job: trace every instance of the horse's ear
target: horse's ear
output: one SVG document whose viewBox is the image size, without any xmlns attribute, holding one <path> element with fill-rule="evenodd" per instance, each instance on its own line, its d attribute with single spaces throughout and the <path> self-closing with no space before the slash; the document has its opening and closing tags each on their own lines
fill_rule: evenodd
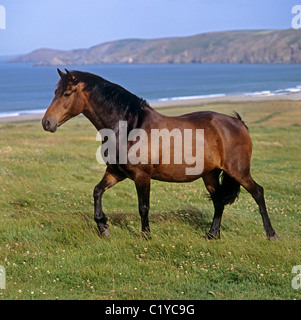
<svg viewBox="0 0 301 320">
<path fill-rule="evenodd" d="M 74 78 L 72 74 L 66 69 L 65 68 L 66 73 L 68 76 L 70 80 L 74 80 Z"/>
<path fill-rule="evenodd" d="M 58 68 L 57 67 L 58 74 L 59 74 L 61 78 L 66 75 L 64 72 L 63 72 Z"/>
</svg>

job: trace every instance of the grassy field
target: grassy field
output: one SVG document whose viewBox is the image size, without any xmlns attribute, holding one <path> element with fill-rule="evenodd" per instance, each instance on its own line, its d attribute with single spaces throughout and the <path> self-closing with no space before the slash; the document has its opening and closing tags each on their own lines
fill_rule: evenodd
<svg viewBox="0 0 301 320">
<path fill-rule="evenodd" d="M 230 114 L 235 110 L 243 116 L 249 127 L 254 147 L 252 162 L 252 173 L 255 180 L 265 187 L 266 202 L 273 226 L 281 239 L 276 242 L 267 240 L 256 204 L 249 194 L 243 189 L 238 201 L 226 208 L 222 223 L 221 240 L 211 241 L 200 238 L 207 232 L 212 220 L 213 212 L 212 202 L 208 201 L 202 180 L 186 184 L 171 184 L 152 181 L 150 220 L 153 240 L 147 241 L 140 237 L 140 220 L 134 182 L 125 180 L 106 192 L 103 198 L 104 211 L 108 214 L 111 231 L 110 238 L 99 238 L 93 218 L 93 189 L 103 175 L 105 168 L 96 162 L 95 154 L 98 146 L 95 128 L 83 117 L 70 120 L 54 134 L 44 132 L 39 122 L 29 122 L 0 124 L 0 264 L 6 268 L 6 290 L 0 290 L 0 299 L 301 299 L 301 289 L 293 289 L 291 283 L 293 278 L 292 267 L 301 264 L 301 182 L 300 166 L 301 154 L 301 102 L 264 102 L 258 103 L 219 104 L 181 109 L 161 109 L 164 114 L 174 115 L 204 109 Z"/>
</svg>

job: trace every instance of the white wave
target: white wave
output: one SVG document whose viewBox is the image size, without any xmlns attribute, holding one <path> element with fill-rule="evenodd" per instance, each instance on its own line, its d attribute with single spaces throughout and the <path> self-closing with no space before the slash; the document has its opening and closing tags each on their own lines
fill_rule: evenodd
<svg viewBox="0 0 301 320">
<path fill-rule="evenodd" d="M 210 95 L 205 95 L 187 96 L 174 97 L 166 98 L 161 98 L 156 100 L 160 102 L 177 101 L 189 100 L 198 99 L 203 99 L 207 98 L 222 97 L 227 95 L 225 94 L 208 94 Z"/>
<path fill-rule="evenodd" d="M 26 114 L 34 114 L 45 113 L 47 109 L 33 109 L 35 110 L 30 110 L 20 111 L 20 113 L 21 115 Z"/>
<path fill-rule="evenodd" d="M 15 113 L 9 112 L 2 112 L 4 113 L 0 113 L 0 118 L 7 117 L 19 116 L 21 114 L 16 112 Z"/>
<path fill-rule="evenodd" d="M 288 88 L 285 89 L 274 91 L 278 93 L 279 92 L 289 93 L 293 93 L 300 92 L 301 91 L 301 87 L 300 86 L 296 86 L 298 87 Z"/>
<path fill-rule="evenodd" d="M 35 109 L 33 110 L 25 110 L 19 111 L 5 112 L 1 112 L 0 114 L 0 118 L 9 117 L 14 117 L 22 115 L 32 114 L 36 114 L 45 113 L 45 111 L 48 109 Z"/>
<path fill-rule="evenodd" d="M 247 95 L 256 96 L 260 95 L 265 96 L 271 96 L 275 94 L 268 90 L 262 90 L 264 91 L 259 91 L 247 93 L 244 94 Z"/>
</svg>

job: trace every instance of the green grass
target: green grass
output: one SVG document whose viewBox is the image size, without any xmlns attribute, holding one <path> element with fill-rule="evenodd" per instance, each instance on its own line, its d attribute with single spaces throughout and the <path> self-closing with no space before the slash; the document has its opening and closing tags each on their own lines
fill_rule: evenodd
<svg viewBox="0 0 301 320">
<path fill-rule="evenodd" d="M 281 239 L 276 242 L 266 240 L 261 218 L 254 200 L 243 189 L 238 201 L 226 208 L 222 223 L 221 240 L 210 241 L 200 238 L 207 232 L 213 217 L 212 203 L 208 201 L 202 180 L 184 184 L 174 184 L 152 181 L 150 220 L 153 240 L 147 241 L 140 237 L 140 220 L 135 189 L 133 181 L 125 180 L 106 192 L 103 198 L 104 211 L 108 214 L 112 235 L 105 239 L 99 237 L 93 218 L 93 189 L 103 175 L 105 168 L 96 162 L 95 154 L 100 142 L 95 142 L 96 130 L 84 117 L 72 119 L 54 134 L 44 132 L 39 122 L 0 124 L 0 264 L 6 268 L 6 290 L 0 290 L 0 299 L 301 299 L 301 290 L 292 289 L 291 282 L 294 276 L 291 272 L 293 265 L 301 265 L 300 170 L 301 102 L 266 102 L 264 103 L 222 104 L 210 105 L 203 108 L 230 114 L 233 109 L 241 113 L 249 126 L 253 142 L 252 174 L 256 181 L 265 187 L 266 202 L 273 226 Z M 162 109 L 163 113 L 172 115 L 201 109 L 194 106 L 186 109 Z"/>
</svg>

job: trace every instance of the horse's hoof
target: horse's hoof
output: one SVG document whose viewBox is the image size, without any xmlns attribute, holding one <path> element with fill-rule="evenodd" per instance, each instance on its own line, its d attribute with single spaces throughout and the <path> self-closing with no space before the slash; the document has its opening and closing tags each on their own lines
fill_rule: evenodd
<svg viewBox="0 0 301 320">
<path fill-rule="evenodd" d="M 142 236 L 140 237 L 146 240 L 151 240 L 151 235 L 149 231 L 142 231 L 140 236 Z"/>
<path fill-rule="evenodd" d="M 209 240 L 215 240 L 220 239 L 220 235 L 215 235 L 209 232 L 204 236 L 202 238 Z"/>
<path fill-rule="evenodd" d="M 101 232 L 101 236 L 104 237 L 109 237 L 110 235 L 110 230 L 108 226 L 102 229 L 104 230 Z"/>
<path fill-rule="evenodd" d="M 274 241 L 278 241 L 280 238 L 278 234 L 277 236 L 276 232 L 273 236 L 268 237 L 268 239 Z"/>
</svg>

